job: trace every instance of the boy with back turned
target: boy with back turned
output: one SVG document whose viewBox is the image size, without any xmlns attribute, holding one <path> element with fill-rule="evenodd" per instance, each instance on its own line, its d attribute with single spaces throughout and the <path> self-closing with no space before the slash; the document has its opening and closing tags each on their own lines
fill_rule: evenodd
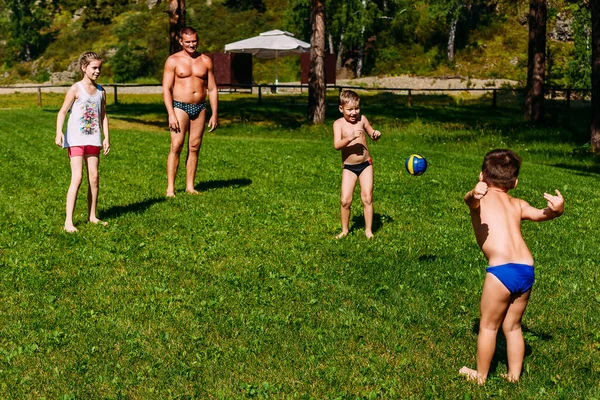
<svg viewBox="0 0 600 400">
<path fill-rule="evenodd" d="M 550 220 L 560 216 L 564 209 L 564 201 L 560 192 L 556 189 L 556 196 L 546 193 L 547 207 L 543 209 L 535 208 L 523 200 L 512 197 L 507 192 L 517 186 L 521 159 L 511 150 L 498 149 L 486 154 L 477 185 L 465 195 L 464 199 L 469 208 L 477 242 L 488 260 L 488 266 L 483 286 L 480 308 L 481 316 L 477 347 L 477 369 L 462 367 L 460 371 L 467 379 L 476 381 L 481 385 L 486 381 L 495 349 L 497 332 L 501 325 L 506 339 L 508 366 L 508 371 L 504 378 L 512 382 L 519 380 L 522 368 L 525 348 L 521 327 L 521 320 L 527 305 L 534 280 L 533 258 L 521 234 L 521 220 L 542 221 Z"/>
</svg>

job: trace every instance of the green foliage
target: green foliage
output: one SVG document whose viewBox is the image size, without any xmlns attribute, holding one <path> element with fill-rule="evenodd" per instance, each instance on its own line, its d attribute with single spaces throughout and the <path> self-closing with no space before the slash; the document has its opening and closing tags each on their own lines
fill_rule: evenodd
<svg viewBox="0 0 600 400">
<path fill-rule="evenodd" d="M 112 151 L 101 159 L 99 215 L 109 223 L 107 228 L 86 223 L 86 182 L 82 185 L 74 219 L 80 233 L 63 233 L 65 192 L 71 177 L 65 152 L 53 144 L 54 121 L 63 96 L 53 95 L 44 109 L 17 106 L 25 94 L 0 97 L 0 161 L 0 315 L 0 390 L 11 398 L 121 398 L 140 399 L 195 398 L 391 398 L 597 398 L 600 359 L 597 309 L 599 305 L 597 247 L 598 206 L 598 165 L 588 153 L 574 152 L 583 142 L 578 134 L 583 114 L 563 113 L 549 128 L 531 129 L 522 120 L 520 107 L 489 109 L 489 100 L 457 106 L 445 96 L 415 98 L 415 107 L 406 108 L 406 96 L 363 93 L 363 111 L 384 136 L 370 146 L 375 168 L 375 240 L 364 238 L 359 193 L 355 192 L 351 234 L 344 240 L 332 239 L 339 230 L 340 157 L 331 144 L 331 123 L 340 113 L 330 106 L 326 126 L 304 126 L 306 96 L 265 96 L 261 107 L 251 95 L 221 95 L 221 128 L 203 138 L 196 197 L 183 194 L 183 164 L 177 182 L 177 198 L 165 199 L 165 163 L 169 145 L 164 106 L 159 96 L 125 95 L 118 107 L 109 103 Z M 526 352 L 522 382 L 510 385 L 500 377 L 506 371 L 505 340 L 500 334 L 491 376 L 484 388 L 465 381 L 457 372 L 462 365 L 475 366 L 480 289 L 486 264 L 476 244 L 462 195 L 475 184 L 484 152 L 495 147 L 511 147 L 524 158 L 519 185 L 513 194 L 543 208 L 543 192 L 559 188 L 567 200 L 565 216 L 547 223 L 523 222 L 523 234 L 536 259 L 536 283 L 524 320 Z M 425 155 L 430 165 L 425 175 L 416 178 L 403 171 L 403 158 L 416 151 Z M 335 103 L 336 92 L 328 92 L 328 103 Z"/>
</svg>

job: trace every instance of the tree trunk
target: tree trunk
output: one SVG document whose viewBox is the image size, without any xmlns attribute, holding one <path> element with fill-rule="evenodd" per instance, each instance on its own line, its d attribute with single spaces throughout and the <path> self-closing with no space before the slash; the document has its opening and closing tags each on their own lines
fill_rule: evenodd
<svg viewBox="0 0 600 400">
<path fill-rule="evenodd" d="M 362 23 L 360 37 L 361 42 L 359 46 L 356 67 L 356 77 L 359 78 L 362 76 L 363 63 L 364 57 L 364 40 L 365 28 L 364 15 L 362 18 Z M 362 5 L 365 13 L 366 13 L 366 0 L 361 0 Z"/>
<path fill-rule="evenodd" d="M 340 36 L 340 40 L 337 53 L 336 64 L 336 73 L 340 71 L 341 71 L 342 67 L 343 67 L 342 62 L 342 55 L 344 50 L 343 43 L 344 36 L 344 32 L 342 29 L 342 32 Z"/>
<path fill-rule="evenodd" d="M 309 101 L 308 120 L 315 124 L 322 124 L 325 119 L 325 96 L 326 92 L 325 81 L 324 58 L 325 54 L 325 9 L 324 0 L 311 0 L 311 22 L 312 28 L 310 57 L 309 80 L 309 94 L 308 99 Z"/>
<path fill-rule="evenodd" d="M 185 0 L 170 0 L 169 18 L 170 20 L 170 54 L 174 54 L 182 49 L 179 43 L 179 39 L 178 35 L 180 30 L 185 26 Z"/>
<path fill-rule="evenodd" d="M 591 74 L 592 88 L 592 114 L 591 137 L 591 145 L 593 150 L 596 154 L 600 154 L 600 0 L 590 0 L 592 25 L 592 70 Z"/>
<path fill-rule="evenodd" d="M 449 64 L 454 62 L 455 48 L 455 39 L 457 26 L 461 8 L 462 8 L 462 0 L 460 0 L 456 6 L 453 14 L 449 32 L 449 37 L 447 47 L 447 55 Z"/>
<path fill-rule="evenodd" d="M 525 117 L 533 124 L 538 124 L 543 122 L 544 116 L 544 97 L 545 63 L 546 32 L 547 10 L 547 5 L 546 0 L 531 0 L 530 4 L 529 25 L 528 66 L 526 105 Z"/>
</svg>

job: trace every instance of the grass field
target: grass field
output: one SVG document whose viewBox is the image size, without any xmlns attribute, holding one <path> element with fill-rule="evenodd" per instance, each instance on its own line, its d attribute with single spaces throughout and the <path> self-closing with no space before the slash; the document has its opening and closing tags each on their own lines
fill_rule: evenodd
<svg viewBox="0 0 600 400">
<path fill-rule="evenodd" d="M 55 118 L 63 96 L 46 96 L 43 109 L 30 107 L 25 94 L 0 97 L 0 399 L 86 399 L 297 398 L 301 399 L 410 398 L 600 398 L 600 264 L 598 254 L 600 191 L 599 162 L 587 153 L 586 110 L 552 111 L 550 126 L 533 130 L 523 123 L 518 107 L 492 109 L 475 101 L 457 101 L 443 97 L 420 98 L 408 109 L 405 99 L 383 94 L 364 97 L 363 111 L 384 136 L 370 147 L 375 166 L 375 240 L 364 238 L 360 200 L 355 196 L 350 236 L 342 240 L 332 239 L 339 231 L 340 156 L 332 147 L 331 123 L 338 115 L 333 92 L 326 125 L 314 127 L 304 124 L 305 96 L 268 96 L 260 107 L 250 95 L 220 95 L 221 125 L 217 132 L 205 135 L 197 183 L 201 196 L 185 195 L 181 169 L 175 199 L 166 199 L 166 159 L 169 143 L 164 109 L 159 96 L 125 96 L 119 106 L 109 105 L 112 152 L 101 159 L 99 217 L 109 222 L 108 228 L 86 224 L 85 195 L 88 187 L 82 185 L 75 216 L 79 234 L 63 233 L 65 198 L 70 176 L 66 152 L 54 146 Z M 457 372 L 462 365 L 475 366 L 479 297 L 486 263 L 476 244 L 462 195 L 476 183 L 484 153 L 500 146 L 514 149 L 524 160 L 518 187 L 513 193 L 540 208 L 545 205 L 542 193 L 561 189 L 567 209 L 561 218 L 544 224 L 524 223 L 522 231 L 536 260 L 536 283 L 524 321 L 526 355 L 521 383 L 509 384 L 499 377 L 507 369 L 502 337 L 485 387 L 466 382 Z M 429 170 L 419 178 L 404 172 L 403 159 L 416 152 L 428 158 Z"/>
</svg>

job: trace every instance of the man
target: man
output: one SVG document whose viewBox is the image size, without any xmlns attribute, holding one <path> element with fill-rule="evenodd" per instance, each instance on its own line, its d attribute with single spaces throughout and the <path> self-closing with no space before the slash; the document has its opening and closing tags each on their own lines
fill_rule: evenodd
<svg viewBox="0 0 600 400">
<path fill-rule="evenodd" d="M 175 181 L 185 137 L 188 131 L 188 153 L 186 163 L 186 192 L 197 195 L 194 185 L 199 153 L 206 122 L 206 97 L 208 93 L 212 114 L 208 124 L 211 133 L 217 127 L 218 113 L 218 91 L 214 77 L 212 60 L 207 56 L 197 52 L 198 40 L 197 30 L 187 27 L 181 30 L 179 36 L 179 42 L 183 50 L 173 54 L 166 60 L 165 64 L 162 84 L 164 101 L 168 114 L 171 142 L 167 163 L 167 186 L 166 197 L 175 197 Z"/>
</svg>

